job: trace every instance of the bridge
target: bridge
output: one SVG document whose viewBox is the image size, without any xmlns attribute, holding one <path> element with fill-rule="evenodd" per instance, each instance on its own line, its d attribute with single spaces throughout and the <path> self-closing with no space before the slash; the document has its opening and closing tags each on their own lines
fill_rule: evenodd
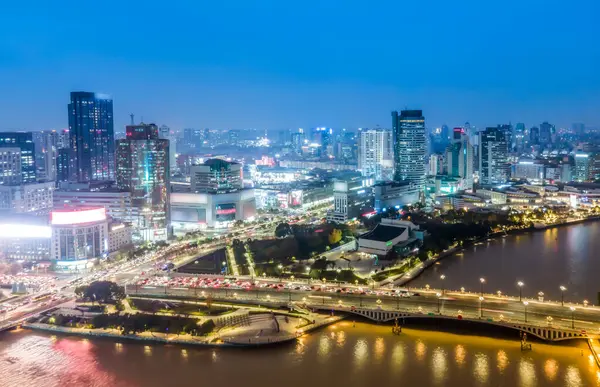
<svg viewBox="0 0 600 387">
<path fill-rule="evenodd" d="M 425 292 L 418 296 L 404 297 L 381 294 L 366 295 L 337 292 L 307 291 L 286 289 L 254 288 L 248 289 L 178 288 L 127 285 L 126 294 L 154 298 L 210 299 L 230 302 L 278 307 L 297 307 L 309 309 L 340 312 L 358 315 L 376 322 L 386 322 L 398 319 L 431 319 L 469 321 L 517 330 L 547 341 L 557 341 L 581 338 L 600 338 L 600 308 L 593 306 L 565 306 L 560 303 L 535 300 L 527 300 L 521 303 L 517 298 L 502 296 L 465 294 L 454 292 Z"/>
</svg>

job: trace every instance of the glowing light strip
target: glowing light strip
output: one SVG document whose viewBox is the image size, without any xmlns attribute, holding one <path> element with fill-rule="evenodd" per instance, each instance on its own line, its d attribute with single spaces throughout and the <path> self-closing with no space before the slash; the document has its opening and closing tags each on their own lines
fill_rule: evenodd
<svg viewBox="0 0 600 387">
<path fill-rule="evenodd" d="M 104 208 L 98 208 L 94 209 L 75 211 L 53 211 L 51 214 L 51 225 L 70 225 L 94 222 L 106 220 L 106 214 Z"/>
</svg>

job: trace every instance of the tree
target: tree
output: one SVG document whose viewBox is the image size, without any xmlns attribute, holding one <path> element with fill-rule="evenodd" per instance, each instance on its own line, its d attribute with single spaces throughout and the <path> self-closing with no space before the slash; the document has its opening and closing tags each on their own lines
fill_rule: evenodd
<svg viewBox="0 0 600 387">
<path fill-rule="evenodd" d="M 110 303 L 117 302 L 125 298 L 125 292 L 124 287 L 120 286 L 113 282 L 109 281 L 96 281 L 87 286 L 83 286 L 75 288 L 75 293 L 85 299 L 102 303 Z"/>
<path fill-rule="evenodd" d="M 335 244 L 341 241 L 342 237 L 342 231 L 336 228 L 334 228 L 331 232 L 328 237 L 329 244 Z"/>
<path fill-rule="evenodd" d="M 293 234 L 291 226 L 287 223 L 281 223 L 279 224 L 278 224 L 275 230 L 275 236 L 279 238 L 282 238 Z"/>
</svg>

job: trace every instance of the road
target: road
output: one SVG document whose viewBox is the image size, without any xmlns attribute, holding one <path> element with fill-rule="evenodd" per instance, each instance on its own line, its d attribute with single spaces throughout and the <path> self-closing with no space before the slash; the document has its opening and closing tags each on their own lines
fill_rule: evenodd
<svg viewBox="0 0 600 387">
<path fill-rule="evenodd" d="M 516 322 L 532 324 L 545 327 L 549 326 L 549 319 L 553 327 L 580 329 L 589 332 L 600 333 L 600 308 L 590 306 L 571 309 L 558 303 L 528 300 L 528 306 L 512 297 L 501 297 L 485 294 L 482 301 L 479 294 L 447 292 L 443 295 L 434 291 L 422 291 L 419 296 L 404 297 L 384 295 L 390 291 L 381 290 L 369 295 L 350 294 L 331 292 L 291 290 L 286 289 L 278 290 L 266 288 L 239 289 L 235 290 L 230 289 L 198 288 L 194 289 L 159 287 L 144 287 L 129 285 L 126 290 L 130 295 L 179 296 L 202 298 L 227 299 L 257 303 L 275 302 L 284 303 L 292 301 L 305 303 L 309 305 L 359 307 L 417 313 L 429 313 L 455 317 L 459 315 L 472 318 L 492 319 L 494 321 Z"/>
</svg>

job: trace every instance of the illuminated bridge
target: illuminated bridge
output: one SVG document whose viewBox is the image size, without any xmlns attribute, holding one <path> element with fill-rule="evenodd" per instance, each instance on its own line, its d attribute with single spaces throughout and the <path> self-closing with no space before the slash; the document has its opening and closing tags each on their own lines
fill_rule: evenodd
<svg viewBox="0 0 600 387">
<path fill-rule="evenodd" d="M 520 331 L 544 340 L 553 341 L 582 338 L 600 338 L 600 308 L 589 306 L 584 307 L 564 306 L 559 303 L 545 302 L 530 300 L 523 302 L 511 297 L 496 297 L 489 295 L 485 298 L 478 295 L 447 292 L 443 295 L 438 292 L 425 292 L 418 296 L 404 297 L 380 295 L 362 295 L 331 292 L 288 290 L 277 290 L 266 288 L 255 288 L 248 290 L 153 287 L 143 287 L 130 285 L 125 288 L 128 295 L 155 298 L 167 298 L 208 299 L 275 307 L 299 307 L 330 312 L 339 312 L 358 315 L 376 322 L 389 322 L 402 319 L 433 319 L 476 322 Z"/>
</svg>

